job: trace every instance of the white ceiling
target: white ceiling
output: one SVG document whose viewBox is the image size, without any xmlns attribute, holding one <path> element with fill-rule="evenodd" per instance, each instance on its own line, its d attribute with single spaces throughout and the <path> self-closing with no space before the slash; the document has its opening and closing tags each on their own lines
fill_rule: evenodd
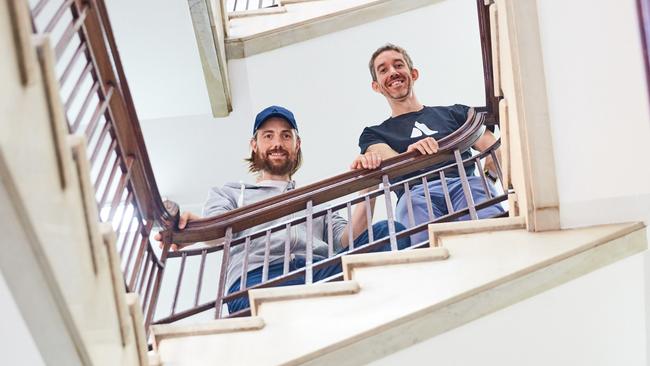
<svg viewBox="0 0 650 366">
<path fill-rule="evenodd" d="M 108 5 L 112 22 L 161 193 L 180 204 L 182 209 L 199 211 L 209 188 L 227 181 L 253 181 L 242 160 L 249 154 L 248 143 L 253 117 L 260 109 L 271 104 L 285 105 L 296 113 L 303 143 L 305 163 L 295 178 L 301 185 L 344 172 L 358 151 L 357 139 L 364 126 L 377 123 L 388 117 L 389 111 L 384 99 L 371 91 L 367 62 L 372 51 L 386 42 L 400 44 L 408 49 L 421 73 L 416 89 L 421 101 L 428 105 L 461 103 L 472 105 L 484 105 L 483 75 L 475 2 L 464 0 L 432 1 L 433 5 L 239 60 L 228 61 L 234 109 L 229 118 L 212 118 L 187 3 L 182 1 L 141 1 L 111 0 Z"/>
</svg>

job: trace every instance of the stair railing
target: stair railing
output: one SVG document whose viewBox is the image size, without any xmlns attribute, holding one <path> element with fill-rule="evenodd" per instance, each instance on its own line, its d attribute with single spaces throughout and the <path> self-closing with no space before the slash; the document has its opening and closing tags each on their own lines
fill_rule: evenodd
<svg viewBox="0 0 650 366">
<path fill-rule="evenodd" d="M 224 240 L 213 247 L 190 249 L 169 253 L 168 260 L 179 258 L 181 262 L 178 276 L 174 278 L 167 277 L 165 286 L 173 290 L 173 297 L 162 307 L 171 311 L 155 323 L 169 323 L 213 309 L 217 318 L 250 315 L 249 307 L 224 316 L 225 304 L 247 296 L 250 289 L 276 286 L 288 283 L 313 283 L 314 272 L 332 266 L 340 266 L 343 255 L 369 252 L 383 246 L 391 250 L 398 250 L 397 241 L 427 231 L 430 223 L 453 221 L 459 219 L 478 219 L 477 211 L 506 201 L 509 193 L 508 186 L 496 190 L 488 188 L 492 183 L 484 172 L 484 159 L 490 157 L 495 163 L 496 173 L 501 181 L 501 170 L 497 155 L 498 141 L 482 153 L 463 158 L 461 154 L 469 149 L 485 131 L 485 113 L 471 110 L 467 122 L 451 135 L 439 141 L 439 152 L 434 155 L 421 155 L 417 152 L 406 153 L 384 161 L 378 169 L 352 171 L 216 216 L 189 222 L 183 231 L 173 229 L 165 232 L 166 240 L 179 244 Z M 339 213 L 350 218 L 353 206 L 362 204 L 367 214 L 365 228 L 373 227 L 371 200 L 383 197 L 386 207 L 389 235 L 381 238 L 374 237 L 370 228 L 368 242 L 355 248 L 353 238 L 354 228 L 350 225 L 342 235 L 348 236 L 351 246 L 347 251 L 336 254 L 332 216 Z M 289 265 L 296 253 L 294 249 L 296 234 L 292 229 L 306 224 L 307 241 L 322 234 L 308 231 L 318 218 L 324 218 L 325 225 L 322 235 L 327 245 L 327 259 L 315 261 L 312 247 L 308 243 L 304 252 L 305 266 L 291 271 Z M 447 212 L 441 216 L 434 216 L 431 197 L 426 197 L 428 220 L 415 223 L 410 189 L 414 186 L 436 181 L 441 182 Z M 217 279 L 217 292 L 213 300 L 200 303 L 199 299 L 206 298 L 204 291 L 206 262 L 216 262 L 214 255 L 221 255 L 220 273 Z M 468 207 L 455 209 L 452 205 L 452 198 L 446 184 L 445 176 L 458 176 Z M 403 229 L 398 229 L 391 192 L 401 191 L 406 201 L 408 216 Z M 246 286 L 248 272 L 259 267 L 248 267 L 249 258 L 263 254 L 262 282 L 252 286 Z M 476 167 L 477 176 L 486 194 L 484 200 L 474 201 L 466 171 L 471 165 Z M 177 311 L 180 288 L 188 286 L 194 290 L 194 302 L 191 307 Z M 193 258 L 200 258 L 200 269 L 195 278 L 188 279 L 185 273 L 186 263 Z M 271 243 L 282 239 L 285 244 L 281 258 L 271 262 Z M 282 263 L 282 275 L 270 279 L 270 265 Z M 379 185 L 379 188 L 352 198 L 340 199 L 352 193 Z M 243 258 L 243 265 L 235 270 L 230 265 L 234 255 Z M 408 250 L 429 246 L 428 238 L 421 242 L 413 243 Z M 325 282 L 343 279 L 340 273 L 322 281 Z M 451 159 L 454 163 L 437 168 L 430 168 Z M 239 284 L 237 291 L 228 294 L 228 289 L 235 283 Z M 495 217 L 506 216 L 508 212 L 502 211 Z M 414 177 L 400 178 L 415 173 Z"/>
<path fill-rule="evenodd" d="M 156 184 L 133 102 L 103 0 L 38 0 L 31 8 L 34 33 L 51 41 L 60 95 L 70 134 L 83 136 L 86 140 L 93 184 L 101 221 L 111 223 L 118 236 L 117 243 L 126 290 L 140 294 L 146 327 L 153 323 L 156 309 L 169 305 L 172 311 L 155 322 L 164 323 L 178 320 L 213 308 L 217 317 L 223 317 L 224 303 L 243 297 L 253 288 L 271 286 L 303 276 L 307 283 L 312 282 L 313 271 L 339 263 L 343 254 L 335 254 L 329 246 L 326 260 L 315 262 L 312 253 L 307 253 L 307 266 L 291 272 L 286 269 L 281 276 L 247 288 L 244 278 L 238 291 L 230 294 L 226 293 L 228 259 L 234 250 L 296 226 L 308 224 L 319 217 L 335 215 L 336 211 L 349 212 L 354 204 L 363 204 L 369 211 L 371 199 L 383 196 L 386 202 L 390 235 L 384 238 L 374 238 L 371 230 L 368 244 L 350 248 L 348 253 L 362 253 L 387 244 L 394 250 L 398 240 L 426 229 L 427 223 L 414 224 L 411 205 L 405 230 L 396 230 L 390 192 L 403 190 L 408 197 L 410 186 L 443 176 L 456 168 L 463 181 L 463 190 L 468 193 L 467 177 L 462 166 L 477 165 L 480 178 L 487 187 L 487 179 L 483 173 L 482 159 L 490 155 L 496 163 L 498 176 L 502 180 L 496 152 L 497 144 L 478 155 L 463 159 L 460 154 L 471 146 L 482 130 L 484 124 L 498 124 L 498 99 L 492 96 L 493 87 L 489 30 L 489 18 L 484 0 L 477 0 L 485 71 L 487 105 L 471 115 L 465 125 L 455 133 L 440 141 L 440 153 L 432 156 L 418 156 L 415 152 L 404 154 L 384 162 L 379 170 L 362 170 L 345 173 L 261 202 L 215 217 L 190 223 L 182 233 L 175 230 L 178 217 L 178 206 L 170 202 L 163 202 Z M 194 306 L 180 311 L 176 310 L 186 261 L 192 257 L 200 257 L 200 270 L 195 286 Z M 210 302 L 199 303 L 207 256 L 217 252 L 223 253 L 217 293 Z M 488 194 L 488 200 L 475 203 L 467 193 L 468 208 L 461 210 L 449 210 L 447 215 L 436 218 L 430 215 L 428 222 L 447 221 L 466 215 L 476 219 L 476 211 L 508 199 L 508 186 L 499 194 Z M 180 260 L 181 271 L 173 284 L 174 296 L 170 304 L 157 304 L 168 260 Z M 168 251 L 172 242 L 184 243 L 217 239 L 225 236 L 225 241 L 215 247 L 177 252 Z M 159 254 L 149 238 L 155 224 L 164 229 L 163 248 Z M 382 187 L 355 198 L 331 203 L 349 194 L 378 184 Z M 289 215 L 293 216 L 261 231 L 241 233 L 269 220 L 279 220 Z M 421 170 L 451 158 L 455 164 L 431 171 Z M 420 170 L 420 175 L 401 180 L 397 178 Z M 327 224 L 327 235 L 331 244 L 331 224 Z M 227 314 L 233 316 L 246 314 L 249 310 L 245 309 L 236 314 Z M 411 248 L 421 247 L 427 243 L 416 243 Z M 264 262 L 267 278 L 269 262 Z M 327 280 L 341 279 L 339 274 Z"/>
<path fill-rule="evenodd" d="M 166 252 L 158 257 L 149 238 L 154 223 L 158 222 L 167 227 L 172 225 L 174 213 L 166 208 L 161 200 L 149 160 L 133 103 L 123 70 L 103 1 L 63 0 L 40 0 L 31 7 L 33 30 L 37 37 L 48 38 L 51 46 L 61 102 L 70 134 L 84 137 L 87 144 L 87 153 L 91 168 L 90 172 L 101 221 L 112 223 L 117 237 L 117 248 L 122 259 L 121 264 L 127 291 L 139 293 L 147 325 L 151 322 L 163 274 Z"/>
</svg>

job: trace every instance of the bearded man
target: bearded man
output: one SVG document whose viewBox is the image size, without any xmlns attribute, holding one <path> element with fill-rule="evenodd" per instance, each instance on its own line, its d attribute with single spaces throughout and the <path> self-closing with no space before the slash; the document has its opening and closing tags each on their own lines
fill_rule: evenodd
<svg viewBox="0 0 650 366">
<path fill-rule="evenodd" d="M 292 112 L 280 106 L 270 106 L 261 111 L 256 117 L 253 128 L 253 135 L 250 141 L 251 155 L 248 159 L 249 171 L 257 175 L 255 184 L 242 183 L 228 183 L 221 187 L 211 188 L 203 210 L 203 216 L 215 216 L 243 206 L 251 204 L 294 189 L 296 184 L 291 179 L 302 163 L 301 143 L 295 118 Z M 266 238 L 251 239 L 247 264 L 246 288 L 262 282 Z M 283 274 L 286 232 L 280 231 L 270 235 L 268 280 Z M 292 227 L 291 261 L 288 266 L 290 271 L 297 270 L 305 266 L 305 260 L 308 231 L 304 223 Z M 313 219 L 312 229 L 313 237 L 313 263 L 328 258 L 328 223 L 324 215 Z M 229 293 L 239 291 L 244 260 L 243 245 L 232 246 L 228 266 L 226 287 Z M 336 255 L 347 250 L 349 245 L 347 232 L 349 223 L 338 214 L 332 213 L 333 244 Z M 355 207 L 352 217 L 353 237 L 354 247 L 368 243 L 367 221 L 365 207 Z M 235 239 L 270 228 L 295 216 L 291 215 L 233 234 Z M 324 279 L 341 272 L 341 264 L 314 270 L 313 275 L 314 282 Z M 357 162 L 354 168 L 377 168 L 381 161 L 378 155 L 369 154 L 365 160 Z M 238 298 L 227 303 L 230 314 L 249 307 L 248 298 Z M 383 221 L 372 225 L 375 240 L 385 237 L 389 234 L 387 222 Z M 179 229 L 183 229 L 188 222 L 201 217 L 187 212 L 180 216 Z M 402 238 L 397 240 L 398 248 L 402 249 L 410 245 L 410 238 Z M 304 283 L 304 278 L 295 278 L 280 285 L 282 286 L 300 284 Z M 390 245 L 386 244 L 376 251 L 390 251 Z M 401 223 L 395 222 L 397 232 L 405 229 Z M 177 245 L 172 245 L 173 250 L 179 249 Z"/>
</svg>

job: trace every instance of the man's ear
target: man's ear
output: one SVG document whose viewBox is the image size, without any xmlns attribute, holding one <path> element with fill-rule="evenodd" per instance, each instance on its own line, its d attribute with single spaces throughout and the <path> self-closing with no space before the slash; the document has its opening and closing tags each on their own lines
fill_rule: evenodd
<svg viewBox="0 0 650 366">
<path fill-rule="evenodd" d="M 250 140 L 250 146 L 251 150 L 255 153 L 257 153 L 257 146 L 256 139 L 254 138 Z"/>
<path fill-rule="evenodd" d="M 301 146 L 301 141 L 300 137 L 297 137 L 296 142 L 296 151 L 300 151 L 299 150 Z"/>
<path fill-rule="evenodd" d="M 411 75 L 414 81 L 418 79 L 419 77 L 419 70 L 415 68 L 411 69 Z"/>
<path fill-rule="evenodd" d="M 379 84 L 378 82 L 373 80 L 371 84 L 371 88 L 374 89 L 372 90 L 378 93 L 381 93 Z"/>
</svg>

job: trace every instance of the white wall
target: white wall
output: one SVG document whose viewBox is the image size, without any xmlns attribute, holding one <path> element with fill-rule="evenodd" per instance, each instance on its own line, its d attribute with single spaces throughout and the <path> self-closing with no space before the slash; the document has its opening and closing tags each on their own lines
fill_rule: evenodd
<svg viewBox="0 0 650 366">
<path fill-rule="evenodd" d="M 301 185 L 344 172 L 358 152 L 358 137 L 364 126 L 379 123 L 390 115 L 384 98 L 370 90 L 370 77 L 366 65 L 372 51 L 388 41 L 407 47 L 421 73 L 416 89 L 421 101 L 429 105 L 461 103 L 472 105 L 485 105 L 480 46 L 475 3 L 471 1 L 448 0 L 427 7 L 243 59 L 228 62 L 235 109 L 229 118 L 211 119 L 207 105 L 202 116 L 148 120 L 142 123 L 147 144 L 161 192 L 179 203 L 186 209 L 198 208 L 204 200 L 208 188 L 229 181 L 252 180 L 242 160 L 248 155 L 248 143 L 255 113 L 270 104 L 284 105 L 296 113 L 302 139 L 305 164 L 295 178 Z M 178 100 L 184 98 L 179 90 Z"/>
<path fill-rule="evenodd" d="M 635 0 L 610 1 L 606 0 L 575 0 L 571 1 L 537 1 L 551 122 L 562 227 L 573 227 L 602 223 L 650 219 L 650 165 L 647 160 L 650 125 L 647 88 Z"/>
<path fill-rule="evenodd" d="M 644 310 L 644 254 L 637 254 L 516 304 L 371 363 L 374 366 L 405 365 L 497 365 L 501 366 L 570 365 L 609 366 L 615 365 L 646 366 Z"/>
<path fill-rule="evenodd" d="M 137 1 L 121 0 L 109 0 L 106 4 L 131 91 L 134 99 L 139 117 L 143 120 L 157 118 L 202 114 L 210 112 L 210 104 L 204 81 L 198 49 L 195 39 L 188 4 L 183 0 L 141 0 Z"/>
<path fill-rule="evenodd" d="M 21 365 L 28 366 L 45 365 L 45 364 L 14 299 L 12 294 L 7 285 L 2 272 L 0 272 L 0 308 L 2 311 L 2 326 L 0 326 L 0 351 L 2 361 L 1 363 L 5 365 Z"/>
</svg>

